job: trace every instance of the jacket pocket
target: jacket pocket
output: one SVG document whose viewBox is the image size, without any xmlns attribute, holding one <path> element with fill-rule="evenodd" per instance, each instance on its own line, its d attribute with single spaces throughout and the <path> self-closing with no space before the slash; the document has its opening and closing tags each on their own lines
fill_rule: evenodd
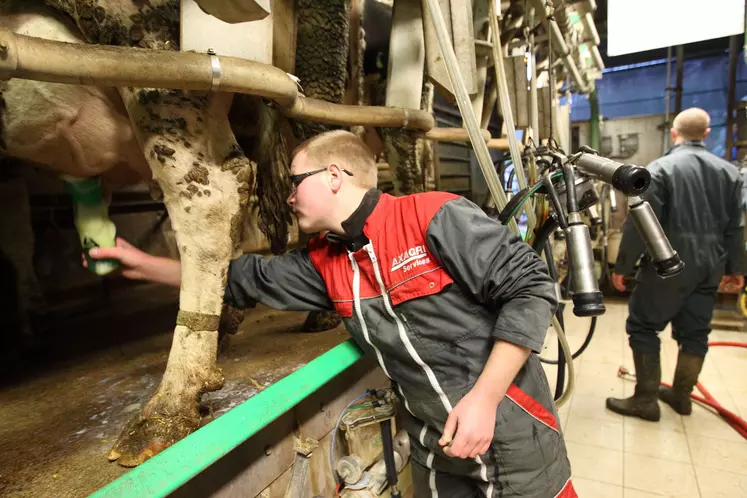
<svg viewBox="0 0 747 498">
<path fill-rule="evenodd" d="M 557 491 L 562 481 L 567 478 L 570 471 L 557 421 L 552 413 L 547 410 L 543 405 L 516 386 L 512 384 L 499 407 L 495 446 L 501 480 L 518 496 L 544 496 L 551 490 Z"/>
</svg>

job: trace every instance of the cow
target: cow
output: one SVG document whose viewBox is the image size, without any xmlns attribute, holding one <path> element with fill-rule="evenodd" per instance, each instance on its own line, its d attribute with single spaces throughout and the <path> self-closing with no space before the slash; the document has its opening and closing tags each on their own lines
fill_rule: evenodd
<svg viewBox="0 0 747 498">
<path fill-rule="evenodd" d="M 289 191 L 289 142 L 300 141 L 326 129 L 322 126 L 288 121 L 258 96 L 130 87 L 111 88 L 87 87 L 11 79 L 0 86 L 0 147 L 5 155 L 43 165 L 70 180 L 100 177 L 105 194 L 119 186 L 154 180 L 161 193 L 175 232 L 183 270 L 178 315 L 166 371 L 152 399 L 127 424 L 108 456 L 123 466 L 136 466 L 195 430 L 200 424 L 199 400 L 204 393 L 220 389 L 225 381 L 216 363 L 218 334 L 228 263 L 239 251 L 250 195 L 257 194 L 259 205 L 259 227 L 276 253 L 284 250 L 291 216 L 285 204 Z M 103 44 L 179 51 L 179 0 L 50 0 L 42 1 L 13 0 L 1 4 L 0 27 L 19 33 L 63 42 Z M 296 69 L 307 96 L 341 103 L 348 80 L 349 0 L 300 1 Z M 204 2 L 203 9 L 214 15 L 235 20 L 236 11 L 225 6 L 236 2 Z M 310 317 L 309 329 L 336 325 L 335 317 Z M 239 137 L 232 131 L 239 128 L 251 131 Z"/>
</svg>

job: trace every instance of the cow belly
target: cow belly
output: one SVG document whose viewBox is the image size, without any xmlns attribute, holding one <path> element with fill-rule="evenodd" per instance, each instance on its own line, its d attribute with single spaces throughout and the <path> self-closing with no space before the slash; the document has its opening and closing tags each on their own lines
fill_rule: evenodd
<svg viewBox="0 0 747 498">
<path fill-rule="evenodd" d="M 4 92 L 5 108 L 3 115 L 3 139 L 9 155 L 45 165 L 58 172 L 78 177 L 101 175 L 117 166 L 131 170 L 141 178 L 150 177 L 150 171 L 138 146 L 128 118 L 116 92 L 97 88 L 21 80 L 13 80 L 8 83 Z"/>
</svg>

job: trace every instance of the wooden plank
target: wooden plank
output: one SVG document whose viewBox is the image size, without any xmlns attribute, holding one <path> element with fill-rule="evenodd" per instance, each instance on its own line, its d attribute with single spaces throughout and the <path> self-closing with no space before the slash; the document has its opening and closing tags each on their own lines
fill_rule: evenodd
<svg viewBox="0 0 747 498">
<path fill-rule="evenodd" d="M 445 191 L 470 191 L 470 177 L 441 177 L 441 189 Z"/>
<path fill-rule="evenodd" d="M 523 128 L 529 126 L 528 105 L 528 82 L 526 72 L 526 63 L 523 55 L 518 56 L 504 57 L 504 64 L 512 112 L 514 119 L 514 126 L 518 128 Z"/>
<path fill-rule="evenodd" d="M 490 58 L 490 52 L 485 50 L 483 55 L 478 55 L 476 50 L 474 50 L 476 59 L 476 90 L 475 94 L 471 96 L 472 105 L 476 116 L 482 117 L 483 111 L 488 64 Z M 476 44 L 478 40 L 487 43 L 489 38 L 488 5 L 488 0 L 475 0 L 474 4 L 473 23 L 473 31 Z M 487 128 L 487 123 L 481 122 L 481 128 Z"/>
<path fill-rule="evenodd" d="M 477 71 L 475 55 L 475 42 L 473 25 L 472 4 L 472 0 L 451 0 L 452 39 L 455 53 L 458 61 L 461 74 L 466 88 L 469 95 L 473 95 L 477 93 L 477 86 L 476 75 Z"/>
<path fill-rule="evenodd" d="M 445 159 L 441 158 L 440 162 L 441 174 L 441 178 L 454 177 L 466 177 L 470 175 L 470 163 Z"/>
<path fill-rule="evenodd" d="M 432 19 L 426 4 L 426 0 L 422 1 L 423 24 L 426 56 L 426 70 L 429 81 L 434 84 L 436 91 L 445 99 L 454 105 L 456 101 L 453 88 L 449 79 L 445 64 L 436 35 Z M 441 11 L 443 15 L 450 37 L 452 36 L 451 29 L 452 25 L 451 20 L 451 13 L 450 0 L 440 0 Z"/>
<path fill-rule="evenodd" d="M 423 25 L 420 0 L 398 0 L 393 6 L 392 25 L 390 40 L 388 73 L 386 95 L 386 106 L 413 109 L 420 109 L 422 88 L 425 66 L 425 54 Z"/>
<path fill-rule="evenodd" d="M 273 29 L 273 65 L 291 74 L 294 74 L 295 68 L 295 59 L 297 32 L 297 7 L 296 0 L 272 0 L 272 7 Z"/>
</svg>

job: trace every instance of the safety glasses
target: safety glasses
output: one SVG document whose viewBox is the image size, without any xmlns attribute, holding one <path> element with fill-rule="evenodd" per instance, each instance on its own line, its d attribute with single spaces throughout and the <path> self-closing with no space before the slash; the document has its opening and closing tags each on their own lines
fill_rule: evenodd
<svg viewBox="0 0 747 498">
<path fill-rule="evenodd" d="M 290 178 L 292 185 L 292 193 L 296 193 L 295 192 L 297 188 L 303 180 L 310 176 L 314 175 L 327 170 L 329 168 L 323 168 L 295 175 L 291 175 Z M 353 176 L 353 173 L 345 169 L 340 169 L 349 176 Z"/>
</svg>

